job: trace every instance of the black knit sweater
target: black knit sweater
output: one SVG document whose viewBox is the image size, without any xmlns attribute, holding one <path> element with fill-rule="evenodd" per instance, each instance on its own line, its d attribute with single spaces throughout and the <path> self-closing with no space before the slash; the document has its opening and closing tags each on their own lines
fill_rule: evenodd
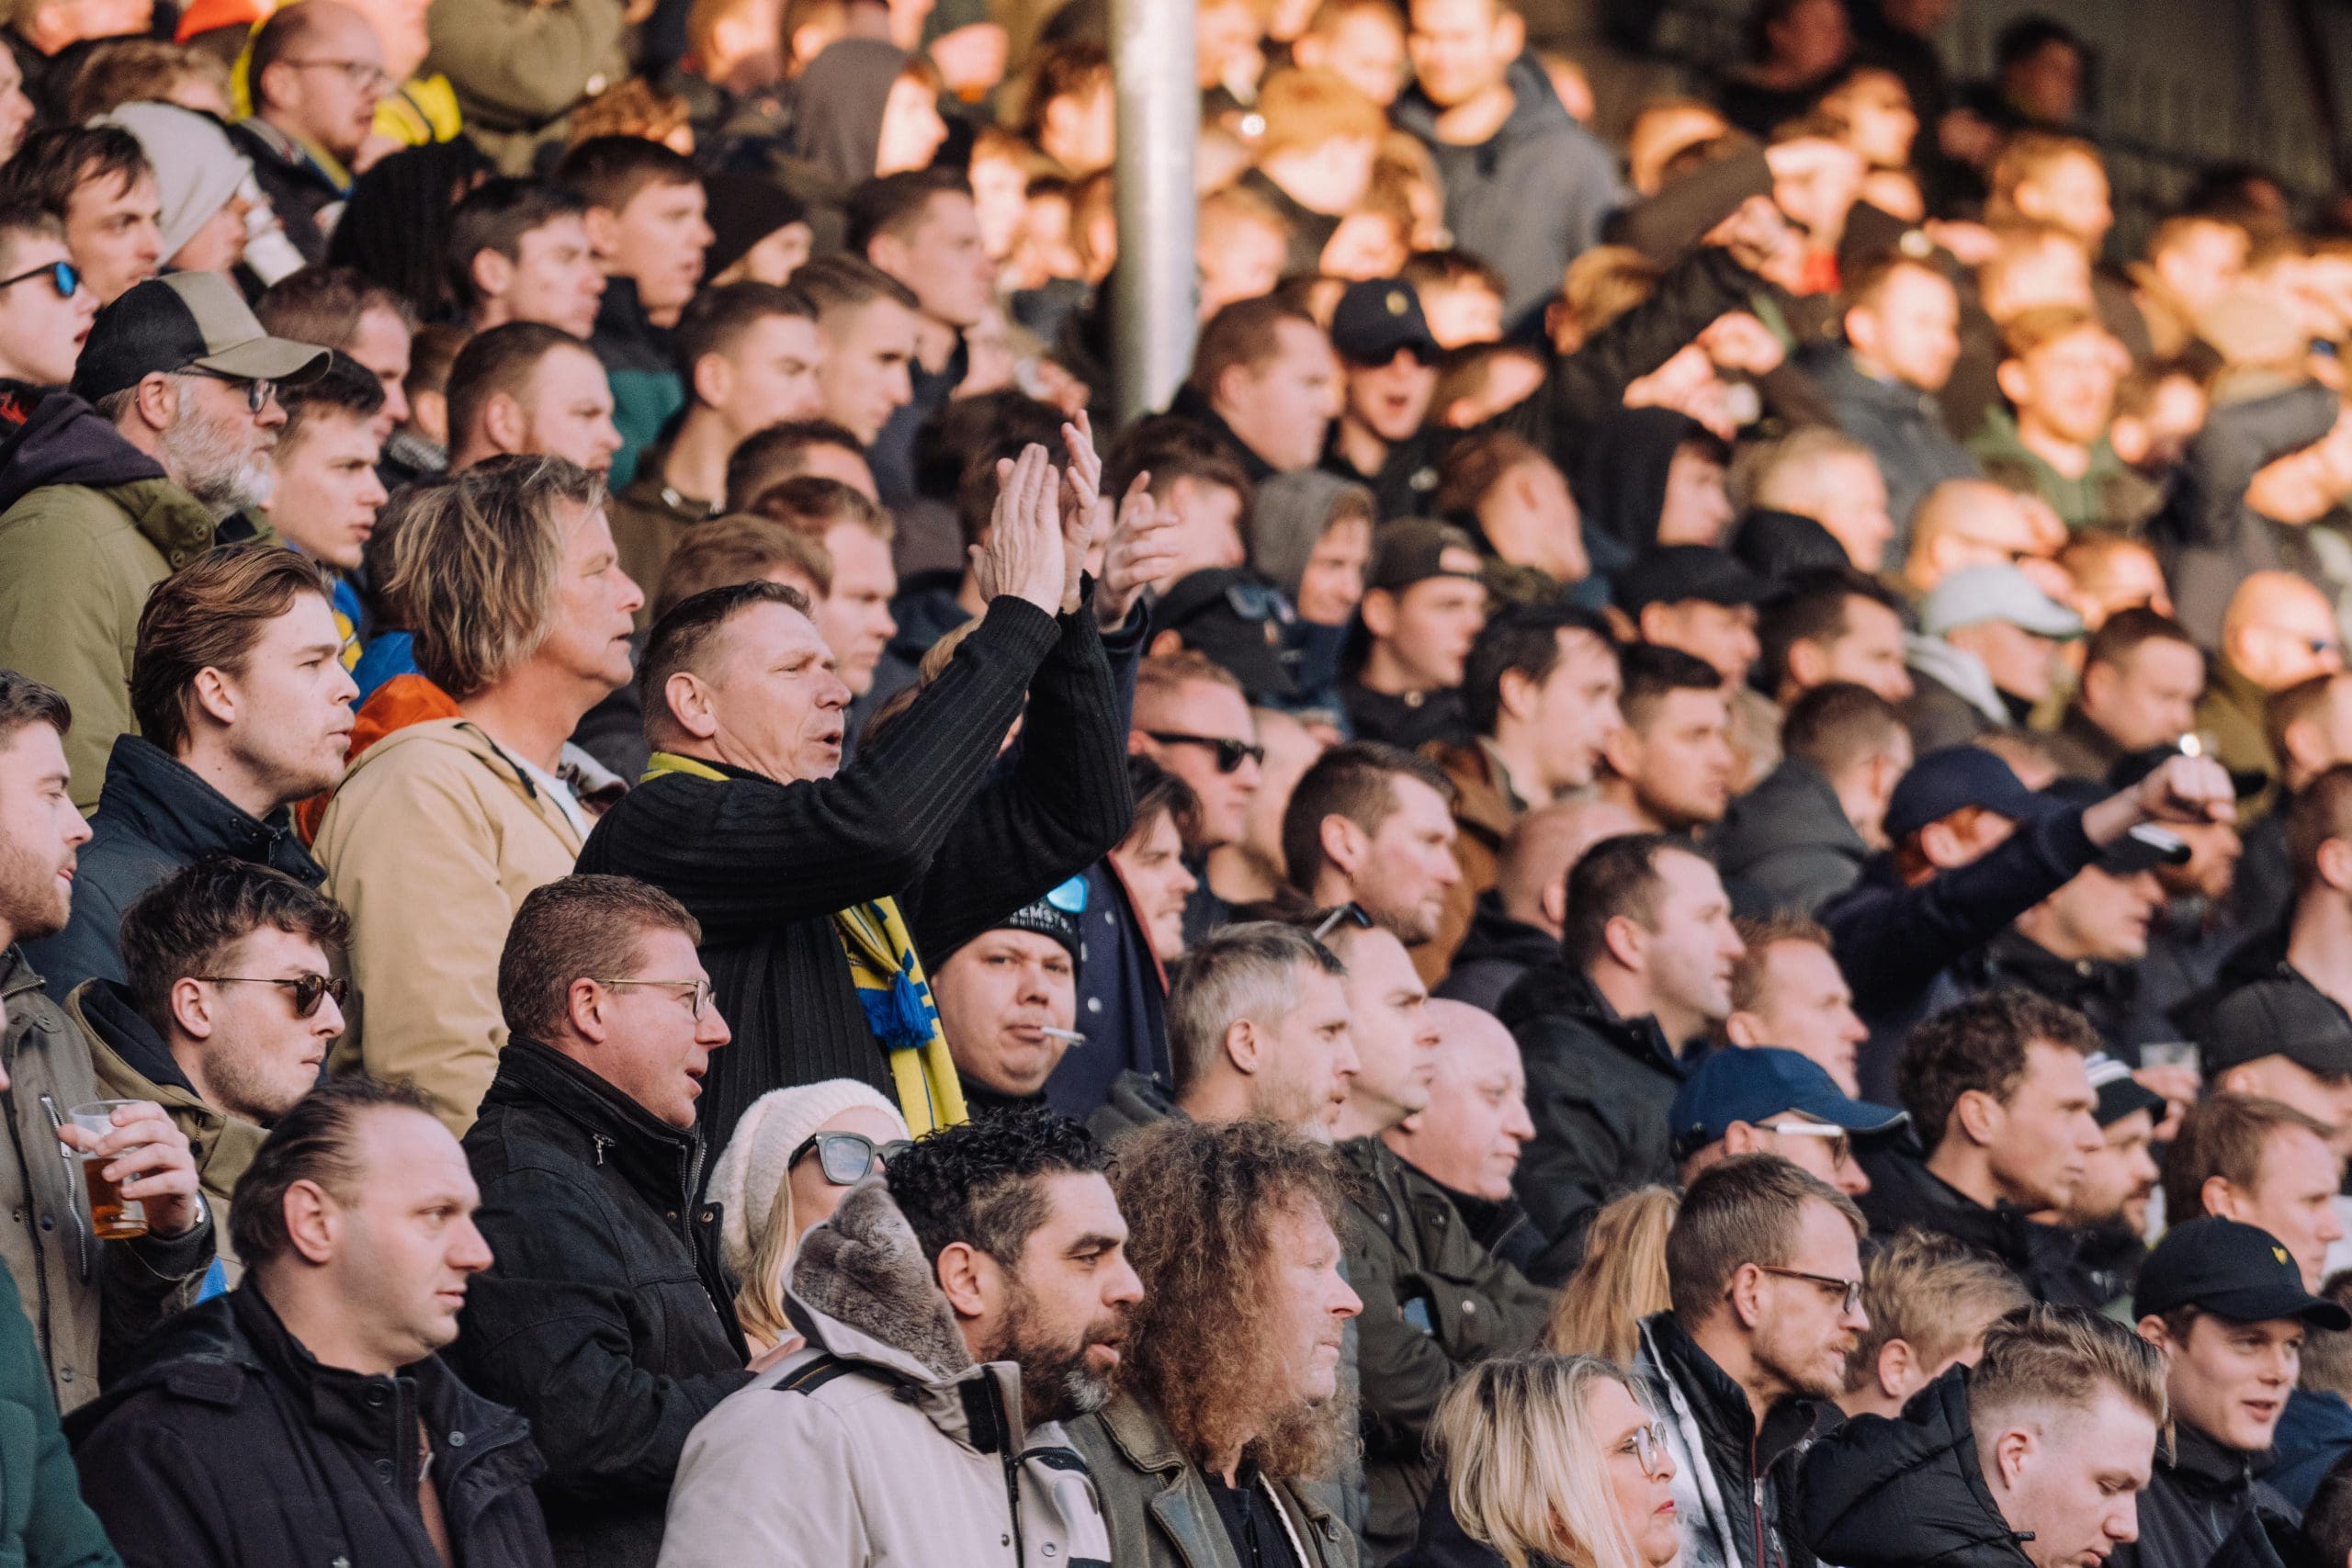
<svg viewBox="0 0 2352 1568">
<path fill-rule="evenodd" d="M 1123 727 L 1091 604 L 1057 621 L 1023 601 L 1000 596 L 939 679 L 831 780 L 780 783 L 725 766 L 726 781 L 663 774 L 632 790 L 596 826 L 577 863 L 579 872 L 632 875 L 672 892 L 703 925 L 702 955 L 733 1041 L 713 1055 L 699 1110 L 707 1148 L 723 1149 L 743 1109 L 767 1090 L 842 1077 L 890 1091 L 888 1066 L 869 1029 L 831 919 L 837 911 L 884 896 L 896 896 L 926 967 L 1101 857 L 1122 838 L 1133 816 Z M 1019 762 L 998 777 L 989 766 L 1028 694 Z"/>
</svg>

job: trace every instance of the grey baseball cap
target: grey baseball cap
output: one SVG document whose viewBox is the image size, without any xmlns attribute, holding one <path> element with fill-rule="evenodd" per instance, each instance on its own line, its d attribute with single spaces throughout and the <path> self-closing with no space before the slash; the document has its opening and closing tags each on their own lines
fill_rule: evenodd
<svg viewBox="0 0 2352 1568">
<path fill-rule="evenodd" d="M 247 381 L 299 382 L 323 371 L 331 355 L 325 347 L 269 336 L 227 276 L 211 271 L 187 271 L 140 282 L 96 313 L 78 359 L 70 390 L 88 402 L 139 385 L 146 375 L 197 369 Z"/>
<path fill-rule="evenodd" d="M 1993 621 L 2007 622 L 2031 634 L 2065 640 L 2084 635 L 2084 622 L 2075 611 L 2051 598 L 2014 564 L 1985 564 L 1953 572 L 1928 592 L 1920 611 L 1921 631 L 1930 637 L 1940 637 L 1954 628 Z"/>
</svg>

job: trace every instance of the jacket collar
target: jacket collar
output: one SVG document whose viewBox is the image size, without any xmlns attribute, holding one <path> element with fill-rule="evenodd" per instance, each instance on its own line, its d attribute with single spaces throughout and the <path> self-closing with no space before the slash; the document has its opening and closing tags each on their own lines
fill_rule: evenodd
<svg viewBox="0 0 2352 1568">
<path fill-rule="evenodd" d="M 135 1008 L 125 985 L 103 978 L 94 978 L 75 987 L 67 999 L 66 1010 L 86 1027 L 101 1047 L 110 1050 L 124 1066 L 154 1088 L 176 1089 L 198 1104 L 193 1087 L 160 1033 Z"/>
<path fill-rule="evenodd" d="M 1190 1561 L 1214 1562 L 1227 1556 L 1224 1531 L 1202 1471 L 1182 1452 L 1158 1415 L 1131 1392 L 1120 1393 L 1094 1417 L 1122 1458 L 1136 1472 L 1157 1478 L 1160 1487 L 1147 1499 L 1147 1509 Z M 1303 1548 L 1307 1538 L 1327 1539 L 1325 1511 L 1304 1492 L 1261 1476 L 1288 1521 L 1293 1513 L 1301 1517 L 1293 1526 Z M 1307 1561 L 1315 1561 L 1313 1548 L 1306 1548 Z"/>
<path fill-rule="evenodd" d="M 602 1078 L 551 1048 L 534 1041 L 515 1038 L 500 1054 L 498 1069 L 483 1105 L 544 1106 L 576 1125 L 591 1140 L 594 1164 L 612 1163 L 644 1199 L 662 1208 L 674 1208 L 692 1198 L 692 1168 L 699 1162 L 700 1134 L 671 1128 Z"/>
<path fill-rule="evenodd" d="M 1653 1015 L 1622 1018 L 1586 974 L 1556 955 L 1551 964 L 1531 970 L 1499 1004 L 1502 1021 L 1512 1027 L 1544 1014 L 1561 1016 L 1584 1026 L 1633 1056 L 1679 1079 L 1686 1076 L 1686 1068 L 1671 1048 Z"/>
<path fill-rule="evenodd" d="M 104 822 L 119 822 L 165 852 L 192 858 L 210 851 L 224 850 L 285 872 L 315 886 L 324 880 L 323 871 L 292 835 L 290 812 L 281 807 L 266 819 L 255 818 L 231 801 L 192 770 L 152 742 L 133 734 L 117 737 L 108 759 L 98 807 Z"/>
<path fill-rule="evenodd" d="M 2199 1429 L 2181 1420 L 2174 1425 L 2172 1458 L 2163 1466 L 2164 1473 L 2185 1491 L 2206 1498 L 2241 1494 L 2252 1485 L 2254 1454 L 2226 1447 Z"/>
<path fill-rule="evenodd" d="M 1804 1445 L 1814 1432 L 1820 1412 L 1815 1402 L 1796 1395 L 1784 1398 L 1769 1408 L 1759 1428 L 1746 1391 L 1688 1335 L 1669 1310 L 1644 1321 L 1665 1371 L 1693 1403 L 1712 1445 L 1735 1444 L 1722 1458 L 1736 1457 L 1736 1472 L 1759 1478 L 1784 1456 Z"/>
</svg>

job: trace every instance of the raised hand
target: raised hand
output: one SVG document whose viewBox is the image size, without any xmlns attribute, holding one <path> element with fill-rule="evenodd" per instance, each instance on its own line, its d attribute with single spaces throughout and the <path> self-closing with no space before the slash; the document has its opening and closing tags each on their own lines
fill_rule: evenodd
<svg viewBox="0 0 2352 1568">
<path fill-rule="evenodd" d="M 1072 421 L 1060 428 L 1069 459 L 1061 488 L 1066 580 L 1062 613 L 1074 613 L 1079 605 L 1082 577 L 1096 546 L 1107 536 L 1113 525 L 1109 509 L 1101 495 L 1102 460 L 1091 438 L 1091 422 L 1082 409 Z"/>
<path fill-rule="evenodd" d="M 999 491 L 987 541 L 971 548 L 975 585 L 984 602 L 1003 594 L 1023 599 L 1050 615 L 1059 614 L 1067 590 L 1064 541 L 1055 512 L 1057 475 L 1044 446 L 1032 443 L 1014 459 L 1001 459 L 997 466 Z"/>
<path fill-rule="evenodd" d="M 1096 610 L 1101 626 L 1108 632 L 1124 625 L 1138 597 L 1148 588 L 1166 580 L 1179 560 L 1180 515 L 1160 506 L 1148 491 L 1149 474 L 1139 472 L 1120 501 L 1096 588 Z"/>
</svg>

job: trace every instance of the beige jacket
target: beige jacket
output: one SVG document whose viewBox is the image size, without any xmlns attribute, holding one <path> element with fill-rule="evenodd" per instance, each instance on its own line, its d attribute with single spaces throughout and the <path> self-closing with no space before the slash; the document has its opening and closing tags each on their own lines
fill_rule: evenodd
<svg viewBox="0 0 2352 1568">
<path fill-rule="evenodd" d="M 529 891 L 571 873 L 582 840 L 561 808 L 477 725 L 459 717 L 418 724 L 386 736 L 363 753 L 338 786 L 322 820 L 313 853 L 328 873 L 328 890 L 352 916 L 354 933 L 347 955 L 356 992 L 350 1025 L 336 1047 L 337 1066 L 356 1060 L 379 1078 L 408 1078 L 435 1098 L 443 1120 L 459 1135 L 471 1123 L 507 1035 L 495 992 L 498 960 L 514 913 Z"/>
</svg>

